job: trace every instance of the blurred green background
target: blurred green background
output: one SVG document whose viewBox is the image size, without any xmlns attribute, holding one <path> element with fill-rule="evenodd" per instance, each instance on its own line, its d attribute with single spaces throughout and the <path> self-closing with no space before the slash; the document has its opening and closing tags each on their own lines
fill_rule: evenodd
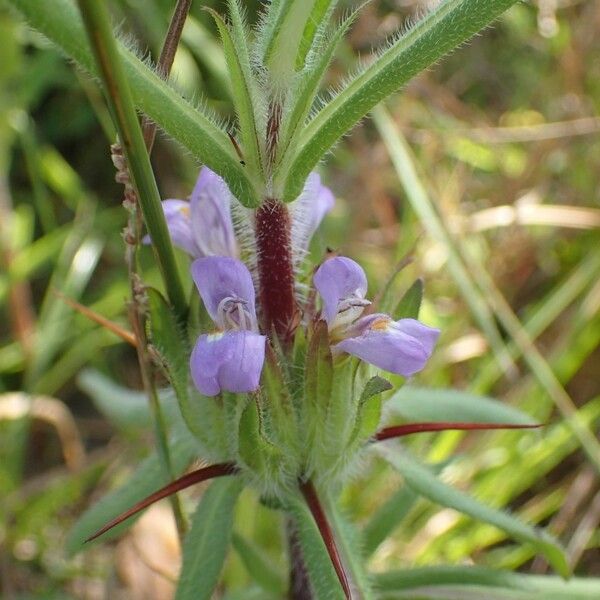
<svg viewBox="0 0 600 600">
<path fill-rule="evenodd" d="M 381 288 L 400 259 L 412 250 L 415 260 L 396 279 L 399 294 L 419 275 L 426 279 L 426 301 L 420 318 L 443 331 L 437 353 L 417 382 L 498 397 L 549 424 L 540 432 L 426 434 L 405 443 L 430 462 L 454 459 L 446 474 L 453 483 L 495 506 L 506 506 L 529 521 L 546 526 L 563 541 L 576 574 L 600 576 L 600 481 L 557 407 L 571 407 L 595 433 L 600 425 L 600 185 L 600 4 L 595 0 L 540 0 L 512 7 L 499 22 L 412 83 L 342 143 L 320 170 L 338 200 L 311 248 L 316 261 L 331 246 L 366 266 L 372 291 Z M 0 552 L 1 595 L 7 598 L 169 598 L 177 571 L 178 549 L 168 509 L 159 506 L 117 545 L 99 545 L 73 558 L 64 551 L 65 534 L 81 511 L 126 477 L 153 444 L 151 427 L 114 416 L 121 388 L 140 389 L 135 352 L 111 333 L 74 311 L 56 294 L 56 290 L 127 328 L 128 287 L 121 234 L 126 218 L 108 149 L 115 136 L 99 87 L 0 1 Z M 390 539 L 369 538 L 372 570 L 445 562 L 488 565 L 537 573 L 548 573 L 547 564 L 494 529 L 410 497 Z M 201 97 L 224 118 L 231 118 L 227 76 L 214 29 L 202 4 L 224 11 L 220 2 L 194 2 L 174 68 L 175 82 L 186 94 Z M 333 87 L 358 53 L 363 56 L 424 9 L 426 1 L 375 0 L 365 7 L 329 77 Z M 170 0 L 112 0 L 115 24 L 141 53 L 156 56 L 174 3 Z M 343 495 L 347 512 L 361 525 L 394 493 L 400 482 L 377 462 L 366 466 Z M 187 197 L 200 165 L 162 135 L 152 156 L 162 197 Z M 282 564 L 280 535 L 273 532 L 272 518 L 247 491 L 239 509 L 237 530 L 252 537 L 275 563 Z M 232 588 L 244 589 L 250 578 L 238 555 L 232 551 L 225 579 Z M 149 249 L 142 256 L 147 281 L 159 282 Z M 405 141 L 412 151 L 401 160 L 415 171 L 395 170 Z M 251 19 L 260 3 L 246 2 Z M 436 206 L 439 222 L 427 215 L 430 206 Z"/>
</svg>

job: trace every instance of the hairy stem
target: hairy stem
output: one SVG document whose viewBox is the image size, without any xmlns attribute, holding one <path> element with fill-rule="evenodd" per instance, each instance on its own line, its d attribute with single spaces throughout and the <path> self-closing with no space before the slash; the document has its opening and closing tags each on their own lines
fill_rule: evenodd
<svg viewBox="0 0 600 600">
<path fill-rule="evenodd" d="M 104 3 L 91 0 L 77 0 L 102 78 L 115 123 L 116 123 L 132 180 L 153 244 L 168 296 L 179 318 L 183 320 L 187 312 L 187 305 L 182 284 L 178 272 L 174 254 L 161 204 L 160 197 L 141 130 L 128 81 L 111 27 L 107 8 Z"/>
<path fill-rule="evenodd" d="M 286 533 L 289 552 L 290 570 L 289 593 L 290 600 L 314 600 L 314 598 L 307 569 L 304 561 L 296 527 L 292 519 L 288 518 L 286 521 Z"/>
<path fill-rule="evenodd" d="M 291 220 L 287 207 L 276 199 L 267 199 L 256 211 L 256 236 L 258 269 L 263 328 L 268 333 L 275 333 L 284 347 L 289 345 L 297 324 L 298 310 L 294 292 L 294 273 L 292 259 L 291 236 Z"/>
</svg>

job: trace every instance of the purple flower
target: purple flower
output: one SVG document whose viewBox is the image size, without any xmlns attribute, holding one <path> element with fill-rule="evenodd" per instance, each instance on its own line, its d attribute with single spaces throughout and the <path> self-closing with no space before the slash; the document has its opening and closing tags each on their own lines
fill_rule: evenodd
<svg viewBox="0 0 600 600">
<path fill-rule="evenodd" d="M 190 363 L 192 378 L 198 390 L 206 396 L 216 396 L 223 390 L 236 393 L 252 392 L 258 388 L 265 355 L 265 337 L 249 331 L 229 331 L 200 336 L 191 354 Z"/>
<path fill-rule="evenodd" d="M 363 270 L 356 262 L 344 257 L 337 257 L 325 261 L 314 275 L 314 283 L 323 301 L 323 317 L 336 339 L 342 339 L 331 348 L 336 353 L 346 352 L 384 370 L 405 376 L 410 376 L 423 369 L 432 352 L 440 333 L 438 329 L 431 328 L 414 319 L 402 319 L 395 321 L 387 314 L 375 314 L 359 317 L 368 303 L 364 298 L 367 288 L 366 277 Z"/>
<path fill-rule="evenodd" d="M 170 199 L 161 202 L 173 244 L 182 249 L 194 258 L 213 256 L 226 256 L 238 258 L 240 254 L 232 218 L 232 207 L 239 205 L 224 180 L 207 167 L 202 167 L 197 181 L 189 201 Z M 310 239 L 326 214 L 333 207 L 334 197 L 330 189 L 322 185 L 320 177 L 317 173 L 310 173 L 302 193 L 289 207 L 292 218 L 292 241 L 301 258 L 308 247 Z M 239 223 L 242 227 L 244 220 L 248 221 L 248 213 L 241 210 Z M 144 242 L 150 244 L 150 237 L 145 235 Z"/>
<path fill-rule="evenodd" d="M 354 261 L 345 257 L 336 257 L 327 260 L 320 266 L 314 276 L 314 283 L 323 301 L 323 316 L 330 330 L 346 325 L 356 320 L 370 303 L 364 298 L 367 290 L 367 280 L 363 269 Z"/>
<path fill-rule="evenodd" d="M 254 391 L 259 386 L 260 376 L 264 362 L 266 337 L 258 333 L 255 305 L 255 293 L 250 273 L 243 263 L 236 259 L 228 257 L 204 257 L 193 262 L 191 269 L 192 275 L 208 313 L 221 331 L 213 334 L 204 334 L 199 337 L 190 358 L 190 367 L 193 381 L 200 392 L 208 396 L 213 396 L 225 391 L 240 393 Z"/>
<path fill-rule="evenodd" d="M 325 216 L 333 207 L 335 199 L 331 190 L 322 184 L 319 174 L 313 172 L 308 177 L 302 193 L 290 206 L 292 217 L 292 239 L 295 249 L 301 253 L 307 251 L 310 240 Z"/>
<path fill-rule="evenodd" d="M 162 202 L 163 209 L 173 244 L 179 247 L 195 258 L 210 256 L 238 256 L 238 248 L 231 216 L 232 195 L 223 179 L 205 166 L 201 170 L 189 201 L 168 199 Z M 147 244 L 150 240 L 147 235 L 144 240 Z"/>
</svg>

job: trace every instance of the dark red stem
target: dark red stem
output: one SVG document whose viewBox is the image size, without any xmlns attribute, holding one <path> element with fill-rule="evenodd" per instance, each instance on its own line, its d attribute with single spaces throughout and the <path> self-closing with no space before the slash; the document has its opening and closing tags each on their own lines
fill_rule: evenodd
<svg viewBox="0 0 600 600">
<path fill-rule="evenodd" d="M 381 441 L 413 434 L 417 433 L 453 430 L 491 430 L 514 429 L 530 429 L 542 427 L 544 424 L 509 424 L 487 423 L 446 422 L 426 422 L 424 423 L 415 423 L 386 427 L 375 434 L 373 441 Z"/>
<path fill-rule="evenodd" d="M 256 228 L 257 260 L 260 288 L 259 296 L 264 330 L 269 334 L 274 331 L 284 346 L 290 341 L 296 326 L 298 310 L 294 292 L 294 277 L 291 242 L 291 221 L 287 206 L 276 199 L 266 199 L 256 211 Z"/>
<path fill-rule="evenodd" d="M 351 600 L 352 596 L 349 581 L 338 550 L 333 533 L 312 482 L 309 480 L 300 484 L 301 491 L 314 518 L 338 578 L 346 596 L 347 600 Z"/>
<path fill-rule="evenodd" d="M 139 502 L 129 509 L 112 520 L 84 541 L 89 542 L 105 533 L 125 520 L 158 501 L 195 484 L 218 477 L 237 474 L 238 470 L 237 466 L 233 463 L 220 463 L 193 471 L 168 484 Z"/>
</svg>

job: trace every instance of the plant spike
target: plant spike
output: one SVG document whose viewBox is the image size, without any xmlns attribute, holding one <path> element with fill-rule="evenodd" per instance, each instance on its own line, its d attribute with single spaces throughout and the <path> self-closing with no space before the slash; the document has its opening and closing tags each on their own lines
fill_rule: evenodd
<svg viewBox="0 0 600 600">
<path fill-rule="evenodd" d="M 211 465 L 195 470 L 173 481 L 145 498 L 130 508 L 113 519 L 100 529 L 85 540 L 86 543 L 92 541 L 137 513 L 162 499 L 166 498 L 195 484 L 219 477 L 238 474 L 238 468 L 234 463 L 228 462 Z"/>
<path fill-rule="evenodd" d="M 300 483 L 300 489 L 310 511 L 318 528 L 326 548 L 347 600 L 353 599 L 348 575 L 343 564 L 335 541 L 333 532 L 326 515 L 313 484 L 310 480 Z"/>
<path fill-rule="evenodd" d="M 375 434 L 373 441 L 382 441 L 386 440 L 418 433 L 455 430 L 498 430 L 521 429 L 533 429 L 543 427 L 545 424 L 513 424 L 491 423 L 442 422 L 424 422 L 422 423 L 412 423 L 386 427 Z"/>
</svg>

